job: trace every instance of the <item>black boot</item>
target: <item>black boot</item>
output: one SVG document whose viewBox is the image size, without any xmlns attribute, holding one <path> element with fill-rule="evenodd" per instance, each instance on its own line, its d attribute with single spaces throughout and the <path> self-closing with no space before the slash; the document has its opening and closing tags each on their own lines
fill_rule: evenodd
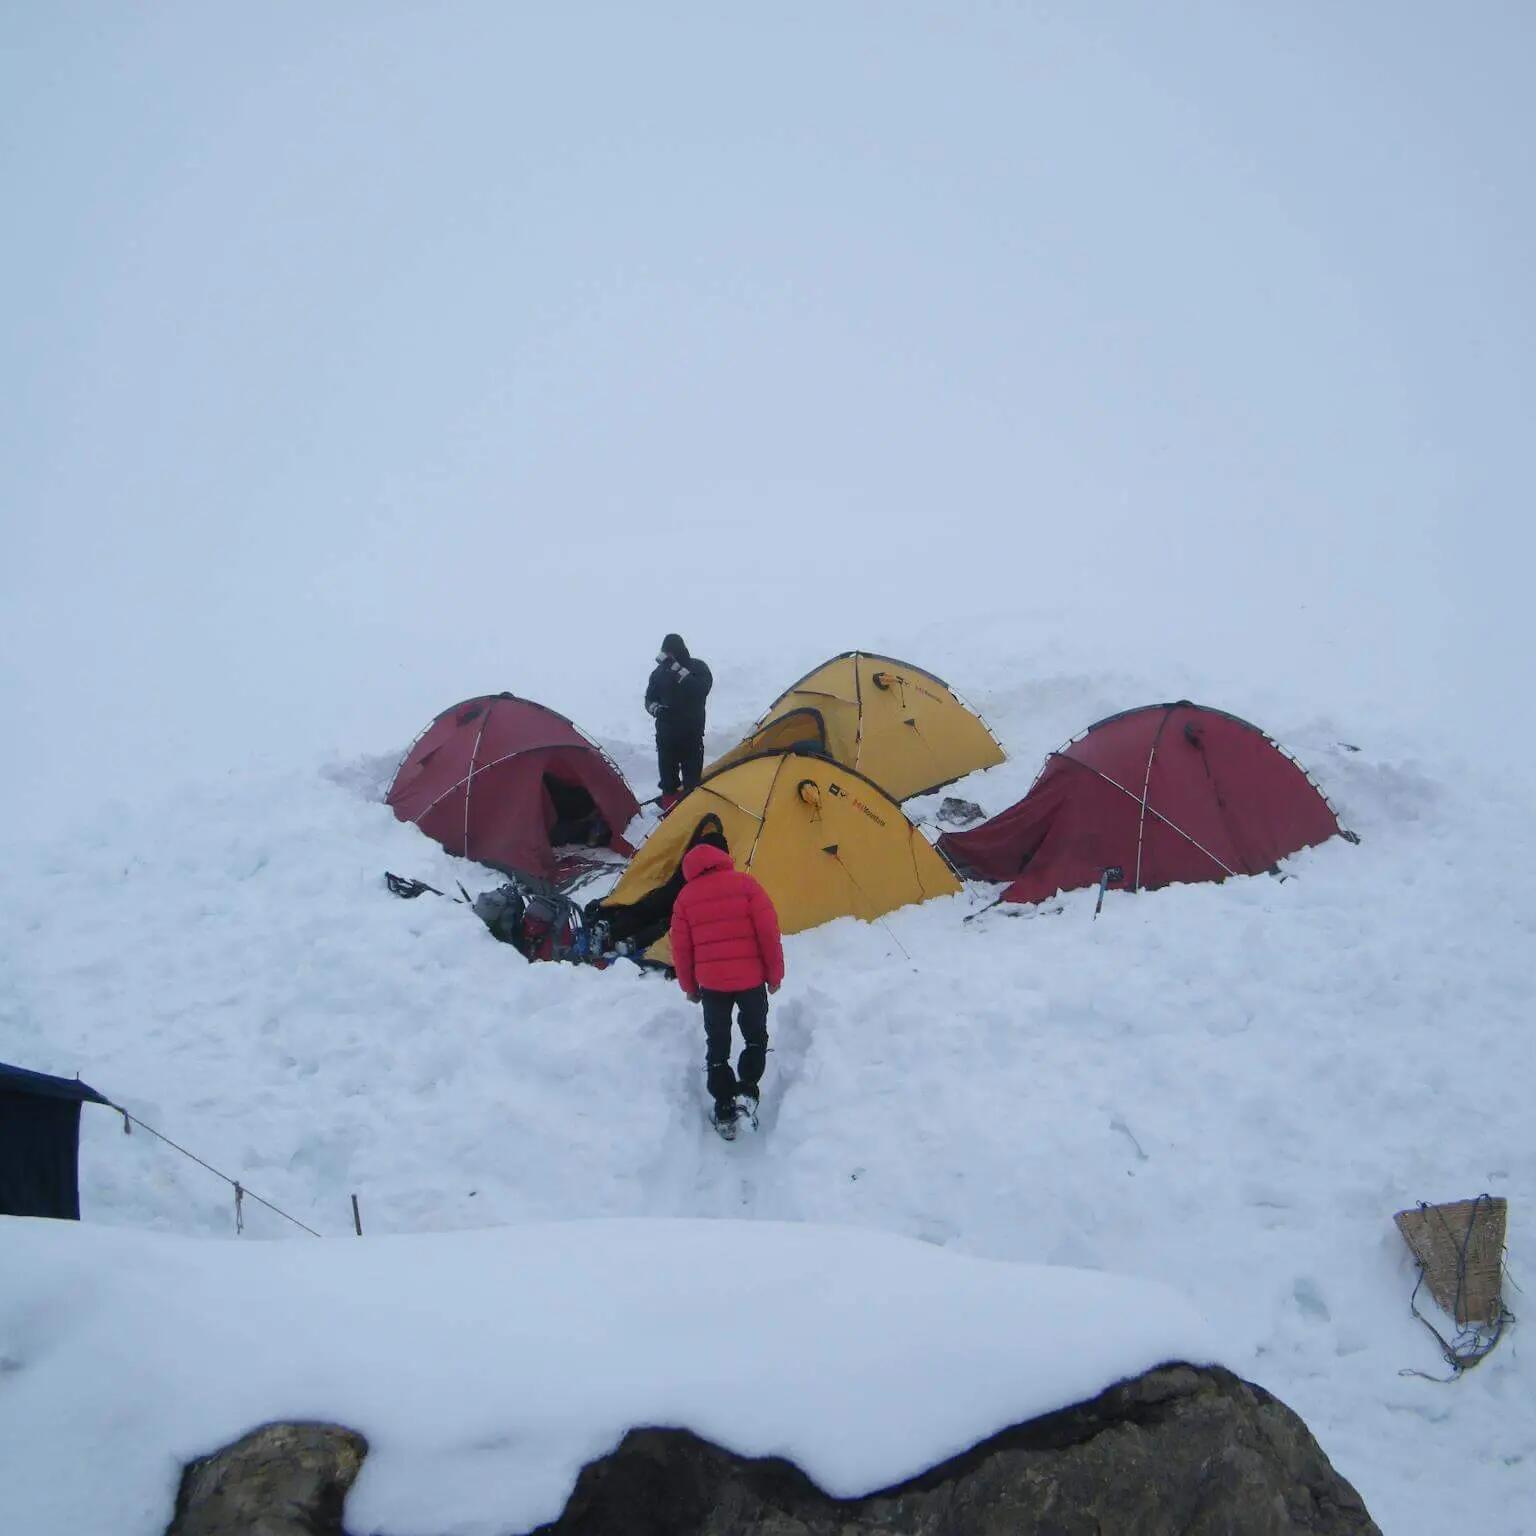
<svg viewBox="0 0 1536 1536">
<path fill-rule="evenodd" d="M 758 1124 L 759 1091 L 756 1084 L 739 1083 L 736 1103 L 736 1108 L 739 1119 L 749 1124 L 752 1129 L 756 1129 Z"/>
</svg>

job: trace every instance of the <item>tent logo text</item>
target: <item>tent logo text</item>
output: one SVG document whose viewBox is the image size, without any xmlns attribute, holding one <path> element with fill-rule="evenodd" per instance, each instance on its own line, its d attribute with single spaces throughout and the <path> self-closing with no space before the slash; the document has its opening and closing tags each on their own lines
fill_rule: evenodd
<svg viewBox="0 0 1536 1536">
<path fill-rule="evenodd" d="M 828 788 L 830 794 L 848 799 L 853 806 L 859 810 L 869 819 L 884 829 L 887 824 L 886 820 L 879 815 L 865 803 L 861 800 L 845 791 L 835 783 L 829 783 Z"/>
</svg>

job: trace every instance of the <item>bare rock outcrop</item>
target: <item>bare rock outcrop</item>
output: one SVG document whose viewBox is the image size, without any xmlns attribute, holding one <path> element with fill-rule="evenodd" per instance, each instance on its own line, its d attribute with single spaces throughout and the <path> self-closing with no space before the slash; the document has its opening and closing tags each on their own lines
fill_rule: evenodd
<svg viewBox="0 0 1536 1536">
<path fill-rule="evenodd" d="M 267 1425 L 185 1468 L 168 1536 L 342 1536 L 344 1497 L 359 1473 L 368 1449 L 366 1439 L 352 1430 L 329 1424 L 296 1423 Z"/>
</svg>

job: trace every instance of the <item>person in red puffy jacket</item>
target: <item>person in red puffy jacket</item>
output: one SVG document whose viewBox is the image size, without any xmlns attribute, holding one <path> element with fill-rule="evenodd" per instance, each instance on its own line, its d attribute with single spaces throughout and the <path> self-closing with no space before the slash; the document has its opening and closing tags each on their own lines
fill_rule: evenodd
<svg viewBox="0 0 1536 1536">
<path fill-rule="evenodd" d="M 779 923 L 771 900 L 753 875 L 736 869 L 728 851 L 702 843 L 687 852 L 682 865 L 685 883 L 673 907 L 669 936 L 678 983 L 691 1002 L 702 1002 L 706 1035 L 707 1086 L 715 1105 L 716 1124 L 728 1127 L 736 1119 L 739 1098 L 751 1101 L 744 1107 L 754 1112 L 766 1062 L 768 995 L 779 990 L 785 972 Z M 730 1062 L 734 1013 L 745 1043 L 734 1073 Z"/>
</svg>

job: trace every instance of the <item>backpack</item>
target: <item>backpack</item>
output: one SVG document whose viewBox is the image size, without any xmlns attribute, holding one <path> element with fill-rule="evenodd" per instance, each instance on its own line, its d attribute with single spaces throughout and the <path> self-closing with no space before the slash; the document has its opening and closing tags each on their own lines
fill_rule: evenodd
<svg viewBox="0 0 1536 1536">
<path fill-rule="evenodd" d="M 530 961 L 567 961 L 605 965 L 593 934 L 578 904 L 542 882 L 516 878 L 475 898 L 473 908 L 495 938 L 516 948 Z"/>
<path fill-rule="evenodd" d="M 522 889 L 514 881 L 492 890 L 484 892 L 474 898 L 472 905 L 473 911 L 486 925 L 494 937 L 503 942 L 516 945 L 522 932 L 527 905 L 527 898 Z"/>
</svg>

